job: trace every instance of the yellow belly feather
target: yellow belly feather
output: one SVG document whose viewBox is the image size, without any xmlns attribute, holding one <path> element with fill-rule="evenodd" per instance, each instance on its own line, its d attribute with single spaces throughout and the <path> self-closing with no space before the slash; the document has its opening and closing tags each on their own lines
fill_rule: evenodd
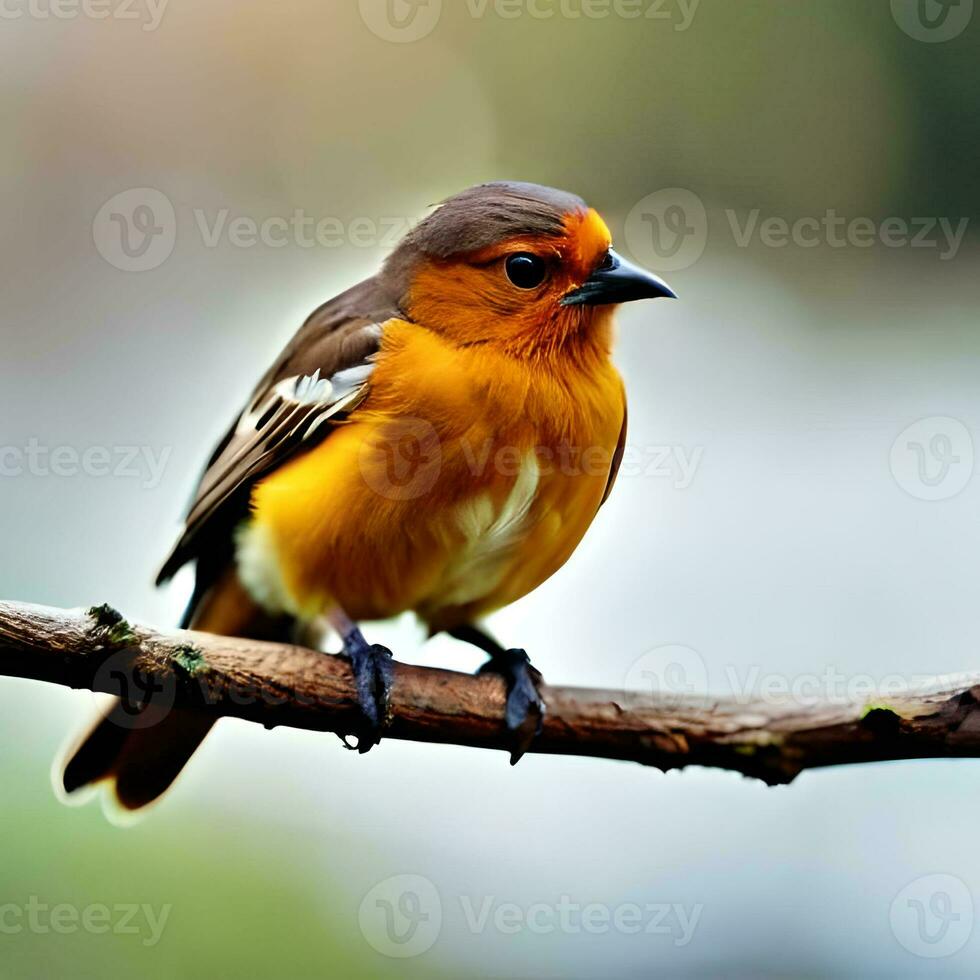
<svg viewBox="0 0 980 980">
<path fill-rule="evenodd" d="M 420 327 L 400 322 L 388 326 L 369 397 L 353 416 L 313 450 L 283 466 L 254 489 L 252 519 L 240 534 L 238 555 L 241 580 L 259 603 L 304 618 L 314 618 L 338 604 L 354 619 L 380 619 L 413 609 L 436 629 L 473 620 L 526 594 L 554 573 L 572 553 L 594 517 L 603 495 L 624 415 L 622 383 L 607 357 L 592 358 L 570 379 L 541 367 L 536 372 L 480 348 L 453 348 Z M 402 453 L 407 472 L 392 474 L 394 453 Z"/>
</svg>

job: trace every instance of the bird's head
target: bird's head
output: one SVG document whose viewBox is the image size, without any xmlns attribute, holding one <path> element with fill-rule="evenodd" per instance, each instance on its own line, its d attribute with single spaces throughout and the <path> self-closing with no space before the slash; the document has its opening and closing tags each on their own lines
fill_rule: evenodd
<svg viewBox="0 0 980 980">
<path fill-rule="evenodd" d="M 408 317 L 460 345 L 491 344 L 523 356 L 560 349 L 576 340 L 604 342 L 613 306 L 638 299 L 675 296 L 671 289 L 656 276 L 626 261 L 611 248 L 611 235 L 602 217 L 575 195 L 533 184 L 504 182 L 479 185 L 449 199 L 411 231 L 388 261 L 386 273 L 401 284 L 400 305 Z"/>
</svg>

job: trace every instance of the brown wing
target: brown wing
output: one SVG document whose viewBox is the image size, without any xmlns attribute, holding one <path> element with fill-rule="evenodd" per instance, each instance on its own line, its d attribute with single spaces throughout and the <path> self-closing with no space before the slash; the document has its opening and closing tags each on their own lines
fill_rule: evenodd
<svg viewBox="0 0 980 980">
<path fill-rule="evenodd" d="M 250 492 L 256 481 L 302 450 L 310 448 L 326 438 L 335 423 L 344 418 L 366 396 L 373 356 L 379 349 L 384 322 L 399 316 L 397 302 L 378 278 L 364 282 L 320 307 L 310 316 L 254 390 L 245 409 L 216 448 L 201 479 L 189 511 L 183 533 L 160 572 L 156 583 L 163 584 L 188 562 L 198 558 L 198 597 L 232 555 L 234 527 L 247 515 Z"/>
<path fill-rule="evenodd" d="M 622 426 L 616 448 L 614 452 L 607 484 L 600 507 L 607 501 L 614 487 L 622 462 L 625 453 L 628 424 L 628 410 L 624 395 Z"/>
</svg>

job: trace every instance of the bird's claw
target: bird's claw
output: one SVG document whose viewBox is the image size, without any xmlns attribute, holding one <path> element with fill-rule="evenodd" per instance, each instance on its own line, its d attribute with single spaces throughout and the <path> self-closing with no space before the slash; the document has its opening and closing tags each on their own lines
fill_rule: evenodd
<svg viewBox="0 0 980 980">
<path fill-rule="evenodd" d="M 363 755 L 380 741 L 382 731 L 388 722 L 390 699 L 394 670 L 392 653 L 384 645 L 366 645 L 353 648 L 348 654 L 352 668 L 358 700 L 365 722 L 363 730 L 359 733 L 356 748 Z"/>
<path fill-rule="evenodd" d="M 498 674 L 505 679 L 507 694 L 505 712 L 505 721 L 508 729 L 515 734 L 516 740 L 511 752 L 511 765 L 516 765 L 542 730 L 546 707 L 539 690 L 543 682 L 542 675 L 533 667 L 525 651 L 520 649 L 511 649 L 491 656 L 490 660 L 479 669 L 478 674 Z"/>
</svg>

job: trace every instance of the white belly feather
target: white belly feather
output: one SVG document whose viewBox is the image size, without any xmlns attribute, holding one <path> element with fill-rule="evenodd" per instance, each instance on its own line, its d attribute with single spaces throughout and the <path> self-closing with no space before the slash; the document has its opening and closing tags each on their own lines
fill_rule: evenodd
<svg viewBox="0 0 980 980">
<path fill-rule="evenodd" d="M 478 600 L 494 591 L 501 582 L 513 548 L 520 544 L 539 485 L 540 471 L 536 454 L 530 452 L 524 459 L 511 491 L 501 508 L 496 509 L 488 494 L 477 496 L 456 508 L 456 523 L 465 536 L 466 544 L 449 564 L 434 598 L 436 606 L 456 606 Z"/>
<path fill-rule="evenodd" d="M 525 456 L 509 495 L 498 509 L 488 494 L 477 495 L 457 507 L 455 520 L 465 539 L 465 545 L 453 554 L 427 604 L 433 608 L 457 606 L 478 600 L 494 591 L 501 582 L 513 550 L 521 541 L 539 485 L 540 471 L 536 455 L 532 453 Z M 244 525 L 237 534 L 237 560 L 240 579 L 255 601 L 272 614 L 285 613 L 304 618 L 321 614 L 322 610 L 307 610 L 298 608 L 283 580 L 277 550 L 269 529 L 255 523 Z"/>
</svg>

